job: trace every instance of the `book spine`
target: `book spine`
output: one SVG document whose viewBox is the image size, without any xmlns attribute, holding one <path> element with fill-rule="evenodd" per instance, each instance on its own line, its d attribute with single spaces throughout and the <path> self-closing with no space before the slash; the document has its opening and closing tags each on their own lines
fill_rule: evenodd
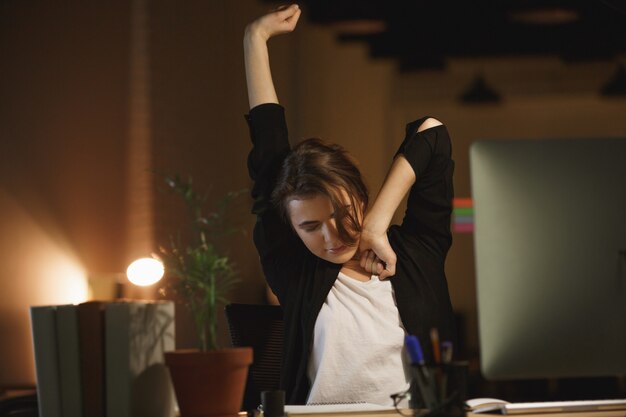
<svg viewBox="0 0 626 417">
<path fill-rule="evenodd" d="M 30 307 L 31 324 L 36 371 L 37 393 L 40 417 L 62 417 L 61 408 L 61 393 L 59 381 L 59 374 L 56 329 L 55 307 L 51 306 Z"/>
<path fill-rule="evenodd" d="M 130 315 L 129 303 L 109 303 L 105 309 L 105 408 L 107 417 L 130 417 L 131 397 L 131 374 L 129 365 L 130 351 L 130 329 L 129 325 Z"/>
<path fill-rule="evenodd" d="M 83 411 L 81 381 L 79 341 L 79 336 L 77 312 L 77 306 L 73 305 L 57 306 L 56 315 L 56 326 L 58 347 L 59 365 L 59 374 L 61 394 L 61 409 L 64 417 L 83 417 Z"/>
<path fill-rule="evenodd" d="M 105 417 L 105 386 L 104 365 L 105 361 L 104 354 L 104 309 L 105 303 L 94 301 L 83 303 L 78 306 L 78 317 L 80 352 L 81 373 L 83 392 L 83 409 L 84 417 Z"/>
<path fill-rule="evenodd" d="M 107 417 L 139 417 L 143 416 L 166 417 L 173 417 L 175 412 L 175 399 L 169 374 L 164 363 L 164 352 L 175 348 L 174 319 L 174 302 L 152 302 L 128 301 L 108 304 L 105 310 L 105 341 L 106 411 Z"/>
</svg>

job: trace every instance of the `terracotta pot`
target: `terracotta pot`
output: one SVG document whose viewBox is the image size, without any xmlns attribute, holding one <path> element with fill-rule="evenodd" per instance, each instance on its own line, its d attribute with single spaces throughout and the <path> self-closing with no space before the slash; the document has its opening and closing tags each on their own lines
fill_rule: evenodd
<svg viewBox="0 0 626 417">
<path fill-rule="evenodd" d="M 245 347 L 241 348 L 223 349 L 207 352 L 203 352 L 196 350 L 179 350 L 165 353 L 165 362 L 170 371 L 180 411 L 182 417 L 231 417 L 236 416 L 240 409 L 242 403 L 248 368 L 253 358 L 252 348 Z"/>
</svg>

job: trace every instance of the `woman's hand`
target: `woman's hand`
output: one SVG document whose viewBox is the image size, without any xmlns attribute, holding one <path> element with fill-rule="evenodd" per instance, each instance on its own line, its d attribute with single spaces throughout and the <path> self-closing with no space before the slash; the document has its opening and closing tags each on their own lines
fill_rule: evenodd
<svg viewBox="0 0 626 417">
<path fill-rule="evenodd" d="M 361 234 L 359 246 L 360 258 L 360 265 L 369 273 L 378 275 L 381 280 L 385 279 L 396 274 L 396 255 L 389 243 L 386 232 L 378 233 L 364 228 Z"/>
<path fill-rule="evenodd" d="M 395 158 L 379 193 L 364 219 L 359 247 L 361 256 L 359 264 L 370 273 L 378 273 L 380 280 L 395 275 L 397 258 L 395 253 L 389 243 L 387 233 L 392 217 L 400 203 L 415 181 L 416 177 L 411 166 L 404 156 L 400 155 Z"/>
<path fill-rule="evenodd" d="M 296 4 L 282 7 L 257 19 L 248 25 L 246 29 L 246 36 L 254 37 L 258 36 L 261 40 L 265 42 L 274 36 L 281 34 L 292 32 L 295 28 L 301 13 L 300 7 Z"/>
<path fill-rule="evenodd" d="M 247 26 L 244 37 L 244 53 L 249 105 L 251 109 L 261 104 L 268 103 L 278 103 L 278 98 L 274 87 L 270 68 L 267 41 L 272 36 L 293 31 L 301 14 L 300 8 L 295 4 L 262 16 Z"/>
</svg>

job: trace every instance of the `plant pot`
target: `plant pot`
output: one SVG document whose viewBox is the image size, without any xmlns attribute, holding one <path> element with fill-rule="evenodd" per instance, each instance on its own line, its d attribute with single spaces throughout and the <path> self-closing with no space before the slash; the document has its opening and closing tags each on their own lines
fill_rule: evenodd
<svg viewBox="0 0 626 417">
<path fill-rule="evenodd" d="M 215 351 L 203 352 L 196 350 L 178 350 L 165 353 L 165 363 L 169 368 L 180 411 L 182 417 L 232 417 L 237 415 L 241 407 L 248 370 L 253 358 L 252 348 L 244 347 L 242 348 L 220 349 Z"/>
</svg>

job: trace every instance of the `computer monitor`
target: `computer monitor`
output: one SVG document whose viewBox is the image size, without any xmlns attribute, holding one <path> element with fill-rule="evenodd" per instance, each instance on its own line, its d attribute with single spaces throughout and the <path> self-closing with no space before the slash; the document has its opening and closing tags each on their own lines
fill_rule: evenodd
<svg viewBox="0 0 626 417">
<path fill-rule="evenodd" d="M 495 140 L 474 142 L 470 151 L 471 181 L 475 218 L 475 249 L 480 348 L 482 373 L 488 379 L 516 379 L 609 376 L 626 374 L 626 139 Z"/>
</svg>

